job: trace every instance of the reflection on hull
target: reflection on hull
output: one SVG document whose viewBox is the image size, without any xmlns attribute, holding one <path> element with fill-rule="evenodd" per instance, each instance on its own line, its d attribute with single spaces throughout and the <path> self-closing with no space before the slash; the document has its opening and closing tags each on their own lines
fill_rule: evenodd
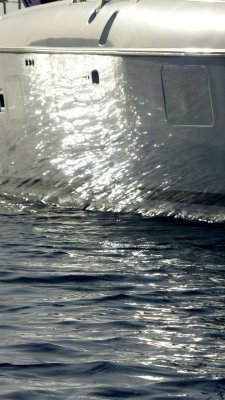
<svg viewBox="0 0 225 400">
<path fill-rule="evenodd" d="M 117 56 L 62 54 L 18 54 L 2 53 L 0 57 L 0 96 L 2 103 L 0 115 L 1 167 L 0 180 L 1 192 L 49 202 L 62 202 L 80 208 L 131 211 L 150 213 L 157 208 L 160 212 L 172 212 L 171 203 L 184 210 L 188 205 L 214 206 L 223 207 L 225 203 L 224 157 L 225 145 L 223 104 L 225 93 L 221 84 L 224 80 L 224 58 L 185 58 L 177 57 Z M 180 78 L 173 81 L 173 76 Z"/>
</svg>

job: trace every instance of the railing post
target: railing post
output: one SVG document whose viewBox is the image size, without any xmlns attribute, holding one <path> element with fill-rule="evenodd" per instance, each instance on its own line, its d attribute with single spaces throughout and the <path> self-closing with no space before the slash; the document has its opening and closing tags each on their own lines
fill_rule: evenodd
<svg viewBox="0 0 225 400">
<path fill-rule="evenodd" d="M 7 11 L 6 8 L 6 0 L 3 0 L 3 11 L 5 15 Z"/>
</svg>

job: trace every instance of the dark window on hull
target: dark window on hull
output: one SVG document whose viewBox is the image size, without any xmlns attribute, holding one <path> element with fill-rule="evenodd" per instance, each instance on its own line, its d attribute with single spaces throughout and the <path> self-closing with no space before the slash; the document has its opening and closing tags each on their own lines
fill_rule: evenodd
<svg viewBox="0 0 225 400">
<path fill-rule="evenodd" d="M 98 71 L 97 70 L 93 70 L 91 73 L 92 81 L 93 84 L 99 84 L 100 80 Z"/>
<path fill-rule="evenodd" d="M 4 97 L 2 93 L 0 93 L 0 112 L 4 110 L 5 108 L 5 106 Z"/>
<path fill-rule="evenodd" d="M 213 116 L 210 92 L 208 76 L 207 70 L 205 66 L 197 66 L 164 66 L 162 69 L 162 79 L 165 103 L 166 112 L 168 123 L 172 125 L 207 126 L 211 126 L 213 123 Z"/>
</svg>

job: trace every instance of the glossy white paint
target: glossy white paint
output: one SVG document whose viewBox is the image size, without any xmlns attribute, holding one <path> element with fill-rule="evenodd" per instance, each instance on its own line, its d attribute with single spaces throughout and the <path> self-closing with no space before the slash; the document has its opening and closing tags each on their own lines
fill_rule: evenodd
<svg viewBox="0 0 225 400">
<path fill-rule="evenodd" d="M 92 17 L 98 5 L 99 1 L 91 1 L 75 3 L 65 0 L 20 11 L 16 14 L 10 14 L 0 21 L 0 52 L 4 49 L 10 50 L 16 48 L 20 51 L 33 49 L 37 51 L 47 50 L 54 51 L 57 47 L 64 51 L 94 51 L 98 53 L 105 52 L 148 51 L 170 53 L 179 52 L 206 53 L 225 52 L 225 1 L 219 1 L 158 0 L 111 0 L 102 7 L 94 19 Z M 106 23 L 114 12 L 118 12 L 110 30 L 105 46 L 101 46 L 99 42 Z"/>
<path fill-rule="evenodd" d="M 0 93 L 4 95 L 5 109 L 0 112 L 0 183 L 2 192 L 46 201 L 63 202 L 79 207 L 120 210 L 149 210 L 153 200 L 165 204 L 165 202 L 216 205 L 225 205 L 225 137 L 224 133 L 225 73 L 223 21 L 225 2 L 181 1 L 112 0 L 103 6 L 94 18 L 94 12 L 99 2 L 92 1 L 79 3 L 61 2 L 33 8 L 2 19 L 0 23 Z M 163 79 L 163 71 L 171 71 L 171 67 L 185 68 L 193 78 L 187 82 L 187 88 L 191 88 L 187 95 L 194 101 L 205 84 L 204 92 L 208 99 L 203 106 L 196 104 L 196 114 L 207 106 L 206 117 L 195 119 L 193 109 L 187 112 L 187 123 L 180 123 L 173 109 L 177 105 L 186 112 L 185 96 L 177 95 Z M 207 15 L 210 34 L 203 23 L 197 28 L 197 21 L 202 14 Z M 173 21 L 161 22 L 159 16 L 160 6 L 162 19 L 174 10 Z M 193 26 L 181 23 L 185 16 L 194 17 Z M 106 22 L 119 10 L 109 29 Z M 194 78 L 196 70 L 203 78 L 202 83 Z M 105 40 L 105 45 L 98 45 L 101 37 Z M 172 101 L 164 102 L 169 93 Z M 171 118 L 167 108 L 172 104 Z M 182 91 L 182 85 L 179 80 L 177 88 Z M 2 38 L 6 31 L 10 33 Z M 219 57 L 215 55 L 219 48 Z"/>
</svg>

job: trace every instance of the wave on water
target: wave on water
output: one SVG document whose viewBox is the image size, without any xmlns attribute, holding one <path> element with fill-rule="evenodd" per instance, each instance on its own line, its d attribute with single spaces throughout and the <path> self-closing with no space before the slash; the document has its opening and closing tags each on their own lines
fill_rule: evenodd
<svg viewBox="0 0 225 400">
<path fill-rule="evenodd" d="M 145 217 L 156 218 L 170 218 L 178 220 L 180 219 L 190 221 L 213 223 L 225 223 L 225 208 L 220 206 L 205 206 L 166 202 L 151 202 L 145 207 L 138 205 L 132 205 L 120 203 L 120 202 L 111 204 L 106 201 L 102 202 L 93 200 L 88 202 L 84 201 L 78 201 L 70 195 L 66 196 L 60 194 L 58 198 L 54 192 L 54 197 L 49 193 L 47 197 L 45 196 L 41 197 L 32 195 L 30 196 L 20 197 L 13 195 L 9 195 L 5 194 L 0 196 L 0 204 L 3 208 L 5 203 L 9 209 L 18 206 L 18 210 L 23 209 L 52 207 L 60 209 L 64 208 L 73 211 L 84 211 L 129 214 L 133 214 L 135 213 Z"/>
</svg>

